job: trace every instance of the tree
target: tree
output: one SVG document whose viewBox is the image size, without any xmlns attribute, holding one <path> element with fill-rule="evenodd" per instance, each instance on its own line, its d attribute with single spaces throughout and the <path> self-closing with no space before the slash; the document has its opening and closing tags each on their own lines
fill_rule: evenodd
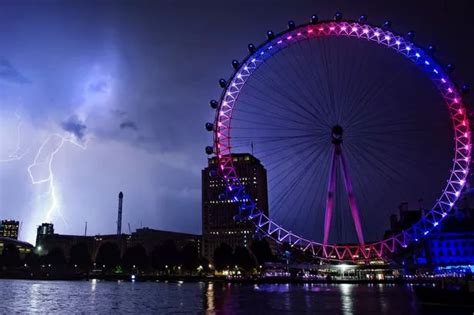
<svg viewBox="0 0 474 315">
<path fill-rule="evenodd" d="M 70 250 L 70 258 L 69 263 L 72 267 L 77 265 L 81 270 L 85 271 L 89 271 L 92 265 L 91 258 L 88 247 L 86 243 L 85 244 L 84 242 L 73 245 Z"/>
<path fill-rule="evenodd" d="M 239 246 L 235 248 L 234 257 L 234 261 L 236 265 L 244 269 L 244 270 L 249 271 L 253 268 L 255 267 L 255 262 L 253 258 L 250 254 L 246 247 Z"/>
<path fill-rule="evenodd" d="M 260 239 L 262 240 L 256 240 L 252 243 L 251 248 L 251 250 L 253 254 L 256 258 L 259 265 L 262 265 L 266 262 L 271 262 L 275 260 L 275 258 L 268 243 L 265 239 Z"/>
<path fill-rule="evenodd" d="M 31 252 L 27 254 L 24 259 L 24 263 L 32 270 L 37 270 L 40 268 L 41 264 L 41 257 L 37 254 L 33 252 Z"/>
<path fill-rule="evenodd" d="M 229 245 L 225 243 L 222 243 L 215 249 L 213 257 L 215 268 L 220 271 L 225 269 L 233 265 L 234 259 L 232 249 Z"/>
<path fill-rule="evenodd" d="M 120 251 L 117 245 L 113 243 L 109 242 L 107 242 L 100 247 L 96 258 L 96 264 L 98 268 L 112 269 L 118 265 L 120 264 Z"/>
<path fill-rule="evenodd" d="M 130 269 L 128 270 L 133 269 L 133 265 L 136 268 L 143 270 L 147 268 L 148 266 L 148 256 L 145 249 L 142 245 L 135 245 L 135 246 L 128 248 L 127 249 L 123 257 L 123 261 L 125 268 Z"/>
<path fill-rule="evenodd" d="M 66 261 L 63 250 L 60 248 L 54 248 L 45 256 L 45 260 L 46 264 L 50 265 L 58 269 L 61 269 L 65 267 Z"/>
<path fill-rule="evenodd" d="M 162 270 L 166 269 L 166 265 L 170 268 L 179 264 L 180 262 L 180 257 L 179 252 L 174 241 L 172 240 L 165 240 L 161 245 L 157 246 L 153 249 L 152 256 L 152 265 L 155 269 Z"/>
<path fill-rule="evenodd" d="M 8 244 L 4 247 L 2 255 L 1 260 L 2 265 L 8 268 L 14 268 L 19 266 L 21 262 L 20 259 L 20 253 L 18 248 L 13 244 Z"/>
<path fill-rule="evenodd" d="M 194 271 L 199 265 L 199 258 L 197 246 L 193 243 L 189 242 L 182 248 L 180 258 L 182 266 L 183 264 L 183 269 L 187 271 Z"/>
</svg>

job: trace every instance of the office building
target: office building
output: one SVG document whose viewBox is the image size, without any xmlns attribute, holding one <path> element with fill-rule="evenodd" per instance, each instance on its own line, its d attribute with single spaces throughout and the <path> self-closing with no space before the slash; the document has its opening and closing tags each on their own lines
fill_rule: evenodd
<svg viewBox="0 0 474 315">
<path fill-rule="evenodd" d="M 19 221 L 11 220 L 2 220 L 0 223 L 0 237 L 10 238 L 13 239 L 17 240 L 18 239 L 19 229 Z"/>
<path fill-rule="evenodd" d="M 255 228 L 252 222 L 241 222 L 234 220 L 234 216 L 238 213 L 239 205 L 229 196 L 225 196 L 226 184 L 223 179 L 216 175 L 216 171 L 218 164 L 217 157 L 208 159 L 208 166 L 202 170 L 202 224 L 203 234 L 202 255 L 206 258 L 212 261 L 215 249 L 222 243 L 226 243 L 233 248 L 240 246 L 248 247 L 253 239 Z M 251 196 L 256 203 L 259 210 L 268 215 L 267 173 L 261 162 L 251 154 L 245 153 L 243 154 L 232 154 L 233 164 L 241 182 L 245 187 L 246 192 Z"/>
</svg>

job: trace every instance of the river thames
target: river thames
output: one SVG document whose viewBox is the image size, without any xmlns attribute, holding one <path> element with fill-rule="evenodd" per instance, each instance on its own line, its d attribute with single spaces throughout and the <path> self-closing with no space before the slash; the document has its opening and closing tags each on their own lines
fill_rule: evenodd
<svg viewBox="0 0 474 315">
<path fill-rule="evenodd" d="M 464 312 L 442 311 L 421 308 L 410 285 L 368 284 L 228 284 L 220 282 L 110 282 L 93 280 L 89 281 L 48 281 L 0 280 L 2 302 L 0 306 L 0 313 L 47 313 L 52 314 L 81 313 L 132 313 L 149 314 L 186 313 L 263 314 L 308 313 L 331 314 L 462 314 Z"/>
</svg>

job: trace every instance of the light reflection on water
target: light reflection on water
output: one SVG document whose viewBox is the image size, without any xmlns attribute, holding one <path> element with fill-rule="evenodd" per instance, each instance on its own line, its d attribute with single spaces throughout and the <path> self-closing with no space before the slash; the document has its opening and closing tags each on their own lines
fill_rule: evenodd
<svg viewBox="0 0 474 315">
<path fill-rule="evenodd" d="M 61 281 L 42 281 L 0 280 L 1 295 L 0 314 L 9 313 L 54 313 L 58 314 L 71 313 L 162 313 L 234 313 L 257 314 L 302 313 L 337 314 L 422 314 L 411 287 L 394 285 L 330 284 L 227 284 L 219 282 L 134 282 L 79 281 L 75 282 Z"/>
<path fill-rule="evenodd" d="M 348 314 L 352 314 L 353 308 L 352 297 L 351 292 L 354 285 L 352 284 L 351 284 L 344 283 L 339 285 L 341 294 L 341 302 L 342 310 L 345 315 Z"/>
</svg>

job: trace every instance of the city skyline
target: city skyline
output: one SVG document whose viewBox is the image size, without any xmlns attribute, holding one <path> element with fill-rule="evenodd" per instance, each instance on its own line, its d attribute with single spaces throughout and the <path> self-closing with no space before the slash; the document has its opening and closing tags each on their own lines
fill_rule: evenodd
<svg viewBox="0 0 474 315">
<path fill-rule="evenodd" d="M 255 11 L 249 12 L 237 4 L 220 5 L 216 2 L 201 3 L 207 10 L 203 16 L 196 15 L 192 4 L 183 9 L 171 3 L 136 8 L 135 14 L 125 15 L 126 7 L 119 3 L 107 10 L 99 4 L 92 8 L 84 4 L 34 7 L 26 5 L 22 7 L 6 4 L 0 15 L 3 32 L 0 38 L 6 49 L 2 52 L 0 66 L 0 135 L 0 217 L 23 221 L 23 232 L 19 238 L 32 242 L 37 225 L 45 221 L 53 221 L 58 230 L 71 234 L 81 234 L 87 220 L 90 234 L 113 233 L 116 228 L 116 195 L 118 191 L 125 191 L 123 224 L 137 228 L 145 221 L 150 227 L 196 233 L 201 230 L 200 171 L 207 161 L 202 149 L 213 141 L 203 129 L 203 122 L 212 121 L 213 115 L 207 104 L 209 100 L 219 96 L 218 78 L 229 76 L 232 58 L 243 58 L 248 42 L 261 43 L 268 29 L 283 30 L 288 19 L 304 22 L 314 12 L 329 17 L 333 15 L 336 5 L 316 5 L 309 1 L 296 8 L 283 2 L 277 2 L 268 15 L 265 3 L 255 3 Z M 455 75 L 472 82 L 472 74 L 467 71 L 472 63 L 469 47 L 460 50 L 448 49 L 459 38 L 470 38 L 471 29 L 457 27 L 473 21 L 457 14 L 464 11 L 455 5 L 449 6 L 441 1 L 430 7 L 412 5 L 413 15 L 407 15 L 393 5 L 376 11 L 376 5 L 368 2 L 362 7 L 336 6 L 347 16 L 357 17 L 360 13 L 367 13 L 370 19 L 379 22 L 389 18 L 399 25 L 410 25 L 420 34 L 420 41 L 427 43 L 431 40 L 440 47 L 444 58 L 463 65 Z M 216 11 L 221 13 L 214 23 L 205 23 Z M 232 17 L 239 21 L 238 25 L 225 22 Z M 450 21 L 442 24 L 434 22 L 438 19 Z M 50 177 L 48 160 L 54 177 Z M 431 14 L 419 14 L 427 9 Z"/>
<path fill-rule="evenodd" d="M 173 314 L 421 314 L 459 314 L 474 309 L 474 180 L 473 174 L 474 76 L 474 2 L 467 0 L 382 1 L 248 0 L 233 1 L 205 0 L 0 0 L 0 280 L 1 294 L 0 313 Z"/>
</svg>

